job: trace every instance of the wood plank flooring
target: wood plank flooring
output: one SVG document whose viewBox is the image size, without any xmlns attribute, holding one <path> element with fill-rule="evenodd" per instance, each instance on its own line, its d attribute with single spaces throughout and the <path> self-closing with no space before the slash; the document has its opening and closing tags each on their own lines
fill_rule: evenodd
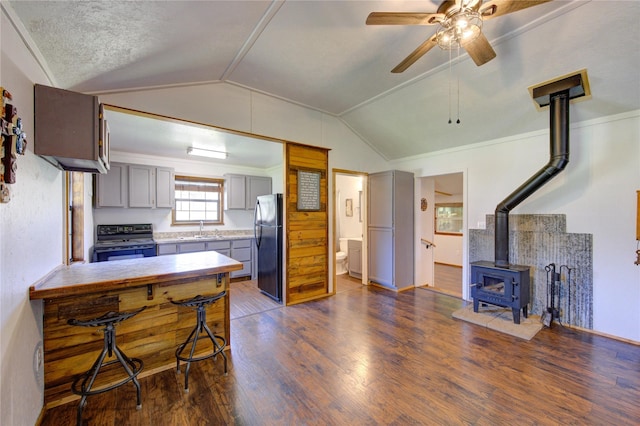
<svg viewBox="0 0 640 426">
<path fill-rule="evenodd" d="M 282 305 L 264 294 L 258 289 L 256 280 L 247 280 L 243 281 L 232 281 L 229 287 L 230 301 L 230 316 L 231 320 L 240 318 L 262 312 L 264 312 L 282 307 Z"/>
<path fill-rule="evenodd" d="M 462 268 L 460 267 L 438 263 L 434 263 L 434 286 L 430 288 L 435 290 L 455 297 L 462 298 Z"/>
<path fill-rule="evenodd" d="M 183 377 L 170 370 L 142 379 L 143 408 L 136 412 L 134 387 L 127 385 L 105 394 L 90 397 L 85 412 L 86 425 L 362 425 L 405 425 L 409 424 L 442 425 L 494 425 L 498 424 L 531 425 L 640 425 L 640 347 L 606 338 L 557 326 L 542 330 L 530 342 L 451 318 L 451 313 L 463 305 L 461 300 L 422 288 L 397 293 L 371 286 L 358 286 L 321 300 L 239 316 L 231 321 L 232 348 L 229 352 L 229 373 L 224 377 L 221 360 L 193 363 L 190 375 L 190 393 L 183 393 Z M 75 420 L 76 402 L 50 409 L 44 416 L 42 425 L 72 425 Z"/>
</svg>

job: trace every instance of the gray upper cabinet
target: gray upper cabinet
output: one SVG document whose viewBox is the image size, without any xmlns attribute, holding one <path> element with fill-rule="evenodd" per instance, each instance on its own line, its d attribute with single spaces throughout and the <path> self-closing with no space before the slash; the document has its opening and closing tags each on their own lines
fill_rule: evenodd
<svg viewBox="0 0 640 426">
<path fill-rule="evenodd" d="M 155 206 L 155 168 L 150 166 L 138 165 L 129 165 L 129 207 L 142 207 L 151 208 Z"/>
<path fill-rule="evenodd" d="M 173 208 L 175 197 L 175 176 L 173 168 L 158 167 L 143 165 L 112 163 L 111 171 L 104 175 L 98 175 L 96 179 L 96 207 L 121 207 L 144 208 Z"/>
<path fill-rule="evenodd" d="M 268 177 L 246 176 L 246 210 L 254 210 L 256 202 L 257 197 L 263 195 L 272 194 L 272 179 Z"/>
<path fill-rule="evenodd" d="M 175 201 L 175 174 L 173 168 L 157 167 L 156 170 L 156 208 L 173 208 Z"/>
<path fill-rule="evenodd" d="M 108 173 L 97 175 L 96 184 L 96 207 L 127 207 L 128 203 L 128 172 L 126 164 L 112 163 Z"/>
<path fill-rule="evenodd" d="M 257 196 L 271 194 L 271 177 L 252 176 L 232 174 L 225 174 L 225 209 L 234 210 L 252 210 L 254 209 Z"/>
<path fill-rule="evenodd" d="M 245 175 L 226 174 L 225 177 L 225 209 L 246 209 L 246 192 Z"/>
<path fill-rule="evenodd" d="M 368 238 L 369 247 L 368 254 L 368 279 L 372 282 L 394 289 L 403 289 L 414 285 L 414 177 L 412 173 L 400 171 L 388 171 L 369 175 Z"/>
</svg>

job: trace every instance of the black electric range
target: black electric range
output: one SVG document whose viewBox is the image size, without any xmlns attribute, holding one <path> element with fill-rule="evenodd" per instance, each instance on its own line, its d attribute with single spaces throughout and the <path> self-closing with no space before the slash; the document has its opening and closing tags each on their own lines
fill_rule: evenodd
<svg viewBox="0 0 640 426">
<path fill-rule="evenodd" d="M 152 224 L 132 224 L 128 225 L 98 225 L 96 239 L 93 252 L 93 262 L 98 262 L 137 258 L 156 256 L 156 244 L 153 238 L 153 229 Z"/>
</svg>

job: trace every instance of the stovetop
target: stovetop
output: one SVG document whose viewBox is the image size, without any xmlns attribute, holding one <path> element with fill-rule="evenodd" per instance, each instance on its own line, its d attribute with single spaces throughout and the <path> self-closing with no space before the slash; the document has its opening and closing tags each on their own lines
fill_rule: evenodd
<svg viewBox="0 0 640 426">
<path fill-rule="evenodd" d="M 126 247 L 155 244 L 155 241 L 152 239 L 131 239 L 127 240 L 119 239 L 120 240 L 97 241 L 95 245 L 97 247 L 112 247 L 119 246 Z"/>
<path fill-rule="evenodd" d="M 95 247 L 129 247 L 154 244 L 152 224 L 133 224 L 129 225 L 97 225 L 97 235 Z"/>
</svg>

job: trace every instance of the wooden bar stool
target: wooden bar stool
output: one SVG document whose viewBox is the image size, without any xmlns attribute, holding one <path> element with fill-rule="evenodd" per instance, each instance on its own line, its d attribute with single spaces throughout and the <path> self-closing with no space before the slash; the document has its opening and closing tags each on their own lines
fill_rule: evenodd
<svg viewBox="0 0 640 426">
<path fill-rule="evenodd" d="M 215 359 L 218 354 L 222 355 L 224 362 L 224 374 L 227 375 L 227 358 L 224 349 L 226 345 L 226 339 L 222 336 L 216 335 L 211 331 L 206 322 L 206 307 L 216 302 L 227 295 L 226 290 L 213 296 L 203 296 L 199 295 L 187 300 L 179 301 L 171 301 L 171 303 L 181 306 L 191 308 L 196 310 L 197 320 L 196 325 L 189 335 L 185 342 L 179 345 L 176 351 L 177 369 L 177 373 L 180 374 L 180 361 L 186 362 L 185 375 L 185 386 L 184 391 L 189 393 L 188 383 L 188 379 L 191 363 L 204 360 L 211 358 Z M 198 340 L 203 332 L 207 333 L 203 337 L 210 339 L 213 345 L 213 352 L 200 356 L 194 356 Z M 186 356 L 182 354 L 188 346 L 190 346 L 189 355 Z"/>
<path fill-rule="evenodd" d="M 137 410 L 141 409 L 141 396 L 140 385 L 136 377 L 144 367 L 141 359 L 127 357 L 116 344 L 116 338 L 115 325 L 136 315 L 147 308 L 145 306 L 137 310 L 126 312 L 109 312 L 97 318 L 87 320 L 69 319 L 68 324 L 73 326 L 94 327 L 103 327 L 104 341 L 103 349 L 91 368 L 86 372 L 76 377 L 72 384 L 71 389 L 74 394 L 81 395 L 81 399 L 77 411 L 77 426 L 82 425 L 82 413 L 88 396 L 103 393 L 123 385 L 131 381 L 137 389 Z M 118 364 L 126 371 L 126 376 L 115 383 L 94 389 L 93 385 L 100 371 L 107 371 L 102 368 L 107 366 Z M 111 358 L 114 354 L 116 358 L 105 362 L 105 358 Z"/>
</svg>

